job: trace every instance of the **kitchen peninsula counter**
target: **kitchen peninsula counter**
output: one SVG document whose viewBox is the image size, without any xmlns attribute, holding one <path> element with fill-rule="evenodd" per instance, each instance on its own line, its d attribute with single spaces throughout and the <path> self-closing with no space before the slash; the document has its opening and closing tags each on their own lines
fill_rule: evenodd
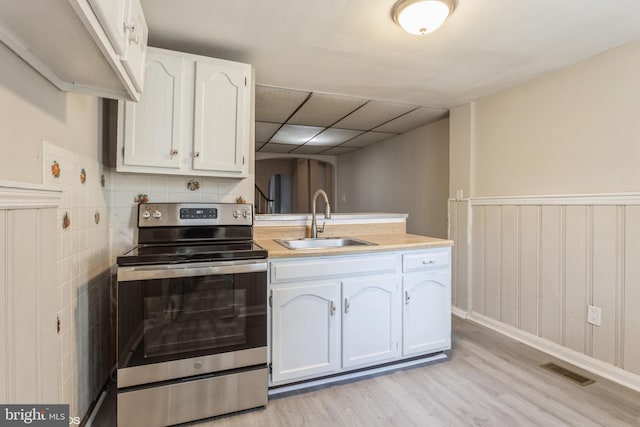
<svg viewBox="0 0 640 427">
<path fill-rule="evenodd" d="M 454 242 L 450 240 L 406 233 L 406 214 L 380 213 L 351 213 L 349 214 L 334 214 L 331 219 L 326 219 L 321 215 L 316 216 L 320 229 L 325 222 L 325 231 L 317 237 L 348 237 L 367 241 L 375 244 L 371 245 L 302 249 L 288 249 L 273 240 L 276 239 L 296 239 L 310 236 L 311 214 L 257 215 L 254 224 L 254 241 L 260 246 L 267 250 L 270 258 L 281 258 L 358 254 L 399 250 L 424 249 L 453 246 Z"/>
</svg>

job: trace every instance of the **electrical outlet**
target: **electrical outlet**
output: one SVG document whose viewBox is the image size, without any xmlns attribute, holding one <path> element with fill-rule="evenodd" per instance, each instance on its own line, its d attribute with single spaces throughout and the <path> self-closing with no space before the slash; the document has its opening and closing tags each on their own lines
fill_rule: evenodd
<svg viewBox="0 0 640 427">
<path fill-rule="evenodd" d="M 588 305 L 588 313 L 587 322 L 596 326 L 601 326 L 602 314 L 602 309 L 599 307 Z"/>
</svg>

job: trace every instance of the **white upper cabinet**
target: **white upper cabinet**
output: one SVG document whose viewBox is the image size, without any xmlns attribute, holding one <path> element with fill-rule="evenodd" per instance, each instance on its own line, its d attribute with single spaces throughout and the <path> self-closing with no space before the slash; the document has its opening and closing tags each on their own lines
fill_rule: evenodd
<svg viewBox="0 0 640 427">
<path fill-rule="evenodd" d="M 138 103 L 120 101 L 119 108 L 117 171 L 128 172 L 212 176 L 243 178 L 247 176 L 252 134 L 251 108 L 252 98 L 250 65 L 149 47 L 145 68 L 145 90 Z"/>
<path fill-rule="evenodd" d="M 126 34 L 126 26 L 124 25 L 129 11 L 130 0 L 88 0 L 89 3 L 98 20 L 102 26 L 116 53 L 120 55 L 124 54 Z"/>
<path fill-rule="evenodd" d="M 183 59 L 173 55 L 167 55 L 158 52 L 149 54 L 145 69 L 145 77 L 147 90 L 138 103 L 129 102 L 121 103 L 123 118 L 124 141 L 128 141 L 118 151 L 118 158 L 123 167 L 149 167 L 179 170 L 181 166 L 180 161 L 180 147 L 182 131 L 182 103 Z"/>
<path fill-rule="evenodd" d="M 232 64 L 197 61 L 195 65 L 195 106 L 193 151 L 193 169 L 197 170 L 230 172 L 241 173 L 247 161 L 244 146 L 248 139 L 246 123 L 250 121 L 250 92 L 246 86 L 250 76 L 250 69 Z"/>
<path fill-rule="evenodd" d="M 147 39 L 147 29 L 140 0 L 78 0 L 56 1 L 26 0 L 0 0 L 0 40 L 62 91 L 79 92 L 107 98 L 137 101 L 143 86 L 143 65 Z M 135 47 L 133 51 L 129 48 L 133 41 Z M 138 34 L 130 31 L 134 26 Z"/>
<path fill-rule="evenodd" d="M 148 35 L 148 29 L 140 1 L 134 1 L 132 0 L 128 9 L 127 19 L 125 21 L 125 37 L 124 50 L 121 57 L 121 60 L 131 79 L 133 84 L 140 93 L 143 91 L 144 71 L 146 59 Z"/>
</svg>

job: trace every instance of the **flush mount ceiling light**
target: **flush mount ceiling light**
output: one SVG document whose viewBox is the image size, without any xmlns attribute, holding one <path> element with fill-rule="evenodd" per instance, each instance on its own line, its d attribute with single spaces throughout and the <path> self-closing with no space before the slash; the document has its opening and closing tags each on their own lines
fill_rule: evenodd
<svg viewBox="0 0 640 427">
<path fill-rule="evenodd" d="M 454 0 L 400 0 L 394 7 L 392 11 L 394 21 L 400 25 L 404 30 L 411 34 L 418 35 L 423 35 L 434 31 L 442 25 L 446 19 L 454 9 Z"/>
</svg>

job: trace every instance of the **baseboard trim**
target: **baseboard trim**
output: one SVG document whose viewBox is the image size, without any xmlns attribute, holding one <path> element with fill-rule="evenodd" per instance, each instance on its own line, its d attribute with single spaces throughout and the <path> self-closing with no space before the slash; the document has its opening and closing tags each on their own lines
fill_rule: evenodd
<svg viewBox="0 0 640 427">
<path fill-rule="evenodd" d="M 633 390 L 640 392 L 640 376 L 629 372 L 622 369 L 580 353 L 513 327 L 475 312 L 469 312 L 465 318 L 514 339 L 548 354 L 552 356 L 586 370 L 594 374 L 617 383 Z"/>
<path fill-rule="evenodd" d="M 268 393 L 270 397 L 280 395 L 286 393 L 328 384 L 342 382 L 362 377 L 386 372 L 429 363 L 448 358 L 445 353 L 437 353 L 432 355 L 411 360 L 404 362 L 395 363 L 373 368 L 368 368 L 339 375 L 287 385 L 277 386 L 269 389 Z"/>
<path fill-rule="evenodd" d="M 453 306 L 451 308 L 451 314 L 463 319 L 468 319 L 468 312 L 460 308 Z"/>
</svg>

